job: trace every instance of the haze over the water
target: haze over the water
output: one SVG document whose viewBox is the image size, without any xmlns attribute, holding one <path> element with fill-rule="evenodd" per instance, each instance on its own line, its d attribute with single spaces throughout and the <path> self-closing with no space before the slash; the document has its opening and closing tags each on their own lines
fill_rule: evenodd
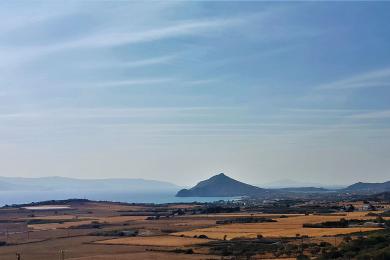
<svg viewBox="0 0 390 260">
<path fill-rule="evenodd" d="M 0 176 L 18 177 L 61 176 L 80 178 L 141 178 L 162 180 L 188 186 L 219 172 L 252 184 L 270 183 L 283 178 L 309 183 L 348 184 L 358 181 L 380 182 L 389 180 L 390 163 L 390 3 L 383 2 L 335 3 L 272 3 L 155 2 L 148 4 L 131 2 L 53 1 L 5 1 L 0 4 Z"/>
</svg>

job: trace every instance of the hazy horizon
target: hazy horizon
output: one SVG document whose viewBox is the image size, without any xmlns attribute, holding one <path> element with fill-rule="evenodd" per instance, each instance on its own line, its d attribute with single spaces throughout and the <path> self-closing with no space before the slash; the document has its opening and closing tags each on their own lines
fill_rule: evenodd
<svg viewBox="0 0 390 260">
<path fill-rule="evenodd" d="M 299 2 L 295 3 L 237 2 L 143 2 L 43 1 L 5 1 L 0 4 L 1 23 L 0 30 L 0 176 L 17 177 L 60 176 L 74 178 L 137 178 L 166 181 L 183 186 L 190 186 L 221 172 L 243 182 L 258 185 L 285 179 L 330 185 L 389 181 L 390 165 L 390 2 Z"/>
<path fill-rule="evenodd" d="M 178 184 L 173 181 L 166 181 L 158 179 L 153 179 L 137 177 L 104 177 L 100 178 L 88 177 L 78 177 L 54 176 L 40 176 L 36 177 L 16 176 L 4 176 L 0 175 L 0 181 L 6 179 L 30 179 L 34 180 L 39 179 L 52 179 L 58 178 L 71 179 L 83 181 L 87 181 L 89 180 L 93 181 L 116 180 L 136 180 L 153 181 L 175 185 L 177 188 L 190 187 L 194 186 L 197 183 L 205 179 L 200 179 L 192 183 Z M 265 188 L 282 187 L 293 187 L 316 186 L 324 186 L 322 187 L 331 186 L 348 186 L 354 183 L 333 183 L 307 182 L 298 180 L 290 179 L 277 179 L 269 182 L 259 183 L 254 183 L 248 180 L 247 184 Z M 218 174 L 213 174 L 206 178 L 212 177 Z M 236 180 L 241 181 L 240 178 Z M 232 177 L 227 174 L 227 176 Z"/>
</svg>

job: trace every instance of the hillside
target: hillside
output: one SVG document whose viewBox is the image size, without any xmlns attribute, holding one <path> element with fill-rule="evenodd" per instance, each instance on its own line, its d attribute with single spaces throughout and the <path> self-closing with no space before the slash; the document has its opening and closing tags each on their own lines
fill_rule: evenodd
<svg viewBox="0 0 390 260">
<path fill-rule="evenodd" d="M 372 201 L 383 201 L 390 202 L 390 191 L 386 191 L 388 192 L 376 193 L 378 194 L 367 195 L 367 198 L 365 199 Z"/>
<path fill-rule="evenodd" d="M 222 173 L 200 182 L 197 185 L 190 189 L 183 189 L 178 192 L 176 196 L 179 197 L 223 197 L 246 196 L 253 196 L 262 194 L 266 192 L 266 190 L 261 188 L 244 183 L 233 179 Z"/>
<path fill-rule="evenodd" d="M 344 191 L 349 192 L 368 192 L 377 193 L 381 192 L 390 191 L 390 181 L 386 181 L 388 182 L 378 183 L 367 183 L 359 182 L 351 185 L 344 189 Z"/>
</svg>

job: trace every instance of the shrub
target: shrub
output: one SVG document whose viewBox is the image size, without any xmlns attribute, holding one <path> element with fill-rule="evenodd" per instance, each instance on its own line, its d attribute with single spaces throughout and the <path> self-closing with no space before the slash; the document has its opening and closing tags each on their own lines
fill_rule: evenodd
<svg viewBox="0 0 390 260">
<path fill-rule="evenodd" d="M 185 251 L 185 254 L 193 254 L 194 253 L 192 248 L 188 249 Z"/>
<path fill-rule="evenodd" d="M 310 257 L 307 256 L 303 254 L 299 255 L 295 258 L 298 260 L 310 260 Z"/>
</svg>

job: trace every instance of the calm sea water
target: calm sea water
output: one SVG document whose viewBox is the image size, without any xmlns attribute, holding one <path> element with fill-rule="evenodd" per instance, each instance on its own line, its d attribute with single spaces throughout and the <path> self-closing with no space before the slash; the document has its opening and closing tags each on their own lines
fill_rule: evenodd
<svg viewBox="0 0 390 260">
<path fill-rule="evenodd" d="M 175 192 L 138 193 L 132 192 L 123 192 L 101 191 L 87 191 L 82 193 L 74 191 L 0 191 L 0 206 L 16 204 L 28 203 L 49 200 L 58 200 L 74 198 L 122 202 L 135 203 L 154 203 L 158 204 L 163 203 L 188 202 L 210 202 L 222 200 L 233 200 L 237 198 L 223 197 L 187 197 L 183 198 L 179 197 L 175 197 Z"/>
</svg>

